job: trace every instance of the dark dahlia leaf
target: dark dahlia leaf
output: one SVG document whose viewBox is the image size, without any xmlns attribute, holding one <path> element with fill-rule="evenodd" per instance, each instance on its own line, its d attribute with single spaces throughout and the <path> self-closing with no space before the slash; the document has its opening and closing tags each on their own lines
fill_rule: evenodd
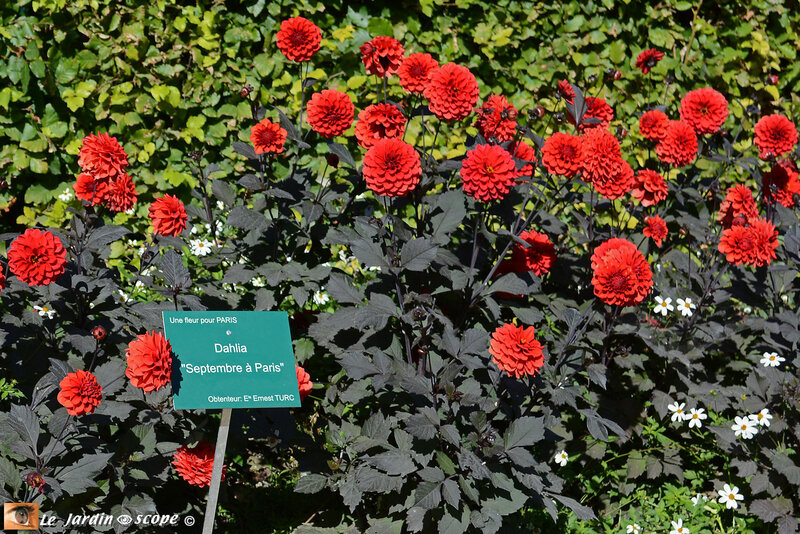
<svg viewBox="0 0 800 534">
<path fill-rule="evenodd" d="M 436 508 L 441 502 L 441 484 L 437 482 L 426 482 L 422 481 L 417 487 L 414 492 L 414 505 L 429 510 Z"/>
<path fill-rule="evenodd" d="M 92 487 L 97 487 L 96 481 L 98 476 L 105 468 L 109 466 L 109 460 L 113 457 L 114 453 L 98 453 L 96 454 L 88 454 L 79 459 L 75 464 L 56 470 L 54 477 L 60 482 L 62 490 L 70 495 L 76 495 Z"/>
<path fill-rule="evenodd" d="M 438 524 L 438 534 L 460 534 L 466 531 L 469 524 L 469 514 L 466 509 L 460 520 L 456 518 L 446 511 Z"/>
<path fill-rule="evenodd" d="M 238 180 L 238 184 L 250 190 L 261 190 L 263 185 L 260 179 L 256 175 L 252 174 L 247 174 Z"/>
<path fill-rule="evenodd" d="M 227 218 L 227 224 L 231 226 L 245 230 L 262 230 L 266 228 L 268 224 L 268 222 L 264 215 L 253 210 L 240 206 L 236 206 L 231 211 Z"/>
<path fill-rule="evenodd" d="M 424 518 L 427 511 L 426 509 L 419 506 L 413 506 L 407 511 L 406 522 L 406 526 L 409 532 L 418 532 L 422 530 L 424 526 Z"/>
<path fill-rule="evenodd" d="M 377 367 L 364 353 L 356 352 L 348 352 L 338 360 L 349 377 L 354 380 L 359 380 L 367 376 L 371 376 L 380 372 Z"/>
<path fill-rule="evenodd" d="M 400 256 L 401 258 L 401 266 L 405 269 L 412 271 L 423 271 L 429 267 L 432 261 L 436 258 L 438 246 L 426 238 L 417 238 L 407 242 L 403 245 Z"/>
<path fill-rule="evenodd" d="M 254 148 L 250 144 L 239 141 L 233 142 L 233 148 L 237 153 L 246 157 L 252 160 L 258 159 L 258 156 L 255 152 Z"/>
<path fill-rule="evenodd" d="M 35 455 L 38 455 L 38 443 L 40 432 L 40 422 L 39 418 L 36 414 L 29 406 L 21 405 L 12 405 L 8 417 L 8 423 Z"/>
<path fill-rule="evenodd" d="M 578 518 L 582 520 L 591 520 L 596 519 L 594 512 L 589 508 L 566 496 L 557 494 L 549 494 L 549 496 L 555 499 L 575 513 Z"/>
<path fill-rule="evenodd" d="M 488 288 L 488 292 L 489 294 L 501 292 L 516 295 L 524 295 L 528 293 L 529 289 L 528 284 L 516 273 L 508 273 L 495 280 Z"/>
<path fill-rule="evenodd" d="M 527 447 L 533 445 L 544 438 L 544 422 L 542 418 L 532 417 L 531 416 L 518 418 L 511 422 L 504 436 L 504 445 L 507 450 L 516 447 Z"/>
<path fill-rule="evenodd" d="M 229 184 L 221 180 L 212 180 L 212 191 L 215 197 L 226 205 L 229 206 L 233 206 L 235 199 L 235 191 Z"/>
<path fill-rule="evenodd" d="M 340 162 L 345 164 L 355 169 L 356 168 L 356 164 L 354 159 L 348 148 L 342 144 L 331 141 L 328 141 L 327 144 L 329 152 L 337 156 Z"/>
<path fill-rule="evenodd" d="M 442 487 L 441 489 L 444 500 L 455 509 L 459 509 L 460 497 L 460 493 L 459 487 L 456 481 L 451 479 L 447 479 L 442 483 Z"/>
<path fill-rule="evenodd" d="M 187 288 L 191 286 L 191 279 L 189 271 L 183 263 L 180 255 L 173 250 L 167 250 L 159 260 L 158 265 L 169 287 L 182 288 Z"/>
<path fill-rule="evenodd" d="M 362 292 L 350 283 L 350 278 L 340 273 L 335 273 L 330 276 L 327 286 L 328 293 L 339 303 L 359 304 L 363 303 L 364 296 Z"/>
<path fill-rule="evenodd" d="M 211 163 L 204 169 L 203 174 L 206 179 L 208 179 L 211 174 L 217 172 L 221 171 L 221 167 L 216 163 Z"/>
<path fill-rule="evenodd" d="M 778 534 L 796 534 L 798 527 L 798 519 L 792 515 L 785 515 L 780 517 L 778 521 Z"/>
<path fill-rule="evenodd" d="M 95 229 L 90 235 L 85 246 L 91 250 L 97 250 L 111 243 L 120 239 L 131 232 L 122 226 L 106 225 Z"/>
<path fill-rule="evenodd" d="M 297 482 L 294 491 L 297 493 L 313 494 L 318 492 L 325 488 L 327 480 L 324 476 L 317 474 L 307 474 L 300 477 Z"/>
<path fill-rule="evenodd" d="M 449 234 L 458 229 L 466 217 L 465 198 L 464 193 L 459 190 L 455 190 L 446 192 L 438 196 L 433 206 L 433 214 L 430 219 L 432 228 L 431 237 L 435 242 L 443 244 L 449 242 Z"/>
<path fill-rule="evenodd" d="M 301 142 L 296 128 L 292 121 L 278 108 L 273 106 L 275 110 L 277 110 L 279 114 L 279 118 L 280 124 L 287 132 L 287 137 L 298 143 Z"/>
<path fill-rule="evenodd" d="M 411 117 L 422 116 L 432 116 L 433 114 L 427 105 L 420 105 L 414 109 L 411 115 Z"/>
<path fill-rule="evenodd" d="M 341 481 L 339 488 L 339 492 L 343 499 L 344 504 L 349 508 L 352 513 L 355 509 L 361 502 L 363 494 L 356 486 L 356 481 L 354 476 L 350 476 Z"/>
<path fill-rule="evenodd" d="M 362 466 L 357 469 L 356 476 L 356 483 L 359 490 L 363 492 L 375 492 L 384 493 L 392 491 L 397 491 L 402 488 L 403 478 L 390 476 L 383 473 L 377 470 Z"/>
<path fill-rule="evenodd" d="M 754 500 L 748 507 L 748 510 L 764 521 L 768 523 L 773 521 L 782 515 L 775 507 L 770 500 L 763 499 Z"/>
<path fill-rule="evenodd" d="M 304 89 L 312 86 L 317 83 L 319 79 L 311 77 L 307 77 L 303 82 L 302 87 Z"/>
<path fill-rule="evenodd" d="M 295 197 L 290 193 L 281 189 L 272 188 L 266 190 L 265 194 L 270 197 L 284 199 L 284 200 L 295 201 Z"/>
</svg>

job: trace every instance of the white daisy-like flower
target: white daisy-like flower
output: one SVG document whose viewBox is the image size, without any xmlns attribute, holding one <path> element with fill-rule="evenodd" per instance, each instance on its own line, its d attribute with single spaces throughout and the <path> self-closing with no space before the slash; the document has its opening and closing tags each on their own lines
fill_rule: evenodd
<svg viewBox="0 0 800 534">
<path fill-rule="evenodd" d="M 748 306 L 743 309 L 743 312 L 746 314 L 751 314 L 752 312 L 752 308 Z"/>
<path fill-rule="evenodd" d="M 668 405 L 668 409 L 672 412 L 671 420 L 672 422 L 681 421 L 685 419 L 685 413 L 684 409 L 687 403 L 680 403 L 675 402 L 675 403 Z"/>
<path fill-rule="evenodd" d="M 194 225 L 191 228 L 190 233 L 194 235 L 196 235 L 199 231 L 198 226 Z"/>
<path fill-rule="evenodd" d="M 782 357 L 775 352 L 764 352 L 760 362 L 763 366 L 768 367 L 777 367 L 786 360 Z"/>
<path fill-rule="evenodd" d="M 216 220 L 215 223 L 216 230 L 216 234 L 221 234 L 223 230 L 223 224 L 220 220 Z M 211 226 L 209 223 L 205 223 L 205 229 L 208 234 L 212 233 L 211 232 Z"/>
<path fill-rule="evenodd" d="M 702 427 L 702 421 L 708 418 L 703 408 L 692 408 L 689 413 L 684 416 L 685 420 L 689 421 L 689 428 L 697 427 L 698 428 Z"/>
<path fill-rule="evenodd" d="M 134 285 L 134 291 L 143 291 L 145 288 L 144 284 L 141 280 L 137 280 Z"/>
<path fill-rule="evenodd" d="M 735 416 L 735 422 L 730 428 L 735 431 L 735 437 L 741 437 L 744 439 L 752 439 L 758 432 L 758 428 L 754 422 L 747 416 L 743 417 Z"/>
<path fill-rule="evenodd" d="M 191 239 L 190 242 L 190 249 L 192 254 L 196 255 L 200 257 L 206 256 L 212 252 L 213 243 L 211 241 L 203 239 Z"/>
<path fill-rule="evenodd" d="M 142 256 L 146 250 L 146 247 L 143 243 L 139 248 L 137 252 L 139 256 Z"/>
<path fill-rule="evenodd" d="M 312 299 L 314 304 L 320 306 L 324 305 L 328 303 L 330 299 L 329 295 L 321 291 L 316 291 L 314 294 Z"/>
<path fill-rule="evenodd" d="M 125 211 L 124 213 L 130 216 L 134 215 L 134 208 L 132 208 L 130 209 Z"/>
<path fill-rule="evenodd" d="M 669 312 L 673 311 L 675 307 L 671 304 L 672 300 L 670 297 L 664 298 L 660 296 L 656 296 L 655 300 L 657 304 L 654 309 L 654 313 L 659 313 L 663 316 L 667 316 Z"/>
<path fill-rule="evenodd" d="M 122 291 L 123 290 L 118 290 L 117 292 L 118 294 L 116 299 L 118 303 L 125 303 L 129 301 L 129 295 Z"/>
<path fill-rule="evenodd" d="M 138 246 L 138 241 L 132 239 L 128 239 L 127 241 L 126 239 L 126 244 L 131 247 L 135 247 Z"/>
<path fill-rule="evenodd" d="M 38 312 L 40 317 L 45 317 L 51 320 L 55 315 L 55 310 L 47 305 L 37 306 L 39 305 L 33 305 L 34 311 Z"/>
<path fill-rule="evenodd" d="M 702 499 L 702 501 L 706 501 L 709 499 L 704 495 L 702 495 L 698 493 L 696 496 L 691 498 L 692 503 L 696 506 Z"/>
<path fill-rule="evenodd" d="M 684 526 L 681 517 L 676 521 L 671 521 L 672 529 L 669 534 L 690 534 L 690 530 Z"/>
<path fill-rule="evenodd" d="M 255 287 L 261 288 L 266 286 L 266 282 L 264 277 L 260 276 L 257 276 L 252 279 L 251 279 L 250 283 Z"/>
<path fill-rule="evenodd" d="M 68 188 L 58 195 L 58 199 L 62 201 L 63 202 L 69 202 L 73 197 L 73 192 L 72 188 Z"/>
<path fill-rule="evenodd" d="M 687 317 L 691 317 L 693 314 L 693 312 L 696 308 L 695 304 L 692 301 L 692 299 L 687 297 L 686 299 L 677 298 L 677 304 L 682 316 Z"/>
<path fill-rule="evenodd" d="M 763 408 L 759 413 L 755 414 L 751 414 L 749 417 L 754 423 L 760 426 L 764 426 L 769 427 L 771 423 L 772 416 L 767 408 Z"/>
<path fill-rule="evenodd" d="M 627 534 L 641 534 L 642 531 L 640 526 L 638 524 L 634 523 L 628 525 L 626 530 Z"/>
<path fill-rule="evenodd" d="M 141 274 L 143 276 L 150 276 L 154 273 L 155 269 L 155 266 L 150 266 L 142 271 Z"/>
<path fill-rule="evenodd" d="M 566 466 L 568 460 L 568 456 L 564 449 L 562 450 L 556 454 L 554 458 L 554 461 L 559 465 L 563 467 Z"/>
<path fill-rule="evenodd" d="M 226 209 L 225 208 L 225 204 L 221 201 L 218 200 L 216 203 L 217 209 L 222 210 Z"/>
<path fill-rule="evenodd" d="M 739 505 L 738 501 L 745 499 L 739 492 L 739 488 L 736 486 L 731 487 L 729 484 L 725 484 L 721 490 L 718 490 L 719 497 L 718 502 L 726 505 L 726 509 L 737 509 Z"/>
</svg>

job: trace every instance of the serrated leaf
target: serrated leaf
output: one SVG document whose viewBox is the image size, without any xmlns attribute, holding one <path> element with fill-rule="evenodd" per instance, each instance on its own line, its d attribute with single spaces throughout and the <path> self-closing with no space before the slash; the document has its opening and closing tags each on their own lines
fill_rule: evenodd
<svg viewBox="0 0 800 534">
<path fill-rule="evenodd" d="M 313 494 L 318 492 L 325 488 L 327 480 L 324 476 L 312 473 L 300 477 L 296 483 L 294 491 L 297 493 Z"/>
</svg>

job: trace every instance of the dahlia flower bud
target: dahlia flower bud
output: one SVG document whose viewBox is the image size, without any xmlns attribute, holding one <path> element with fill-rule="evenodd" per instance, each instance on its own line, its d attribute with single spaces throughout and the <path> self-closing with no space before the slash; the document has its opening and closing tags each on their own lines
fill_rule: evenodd
<svg viewBox="0 0 800 534">
<path fill-rule="evenodd" d="M 518 114 L 517 110 L 515 109 L 508 109 L 510 110 L 505 111 L 507 118 L 511 120 L 515 120 L 517 118 Z"/>
<path fill-rule="evenodd" d="M 101 326 L 97 326 L 92 330 L 92 334 L 95 339 L 99 341 L 105 338 L 106 336 L 106 330 Z"/>
<path fill-rule="evenodd" d="M 4 191 L 8 189 L 9 186 L 8 181 L 4 178 L 2 179 L 0 179 L 0 191 Z"/>
<path fill-rule="evenodd" d="M 628 134 L 629 133 L 627 129 L 623 127 L 619 126 L 618 126 L 615 133 L 616 137 L 620 138 L 621 139 L 625 138 Z"/>
<path fill-rule="evenodd" d="M 554 114 L 554 119 L 556 122 L 557 123 L 562 123 L 565 119 L 565 117 L 564 113 L 560 112 Z"/>
<path fill-rule="evenodd" d="M 326 156 L 326 160 L 328 165 L 334 168 L 338 168 L 339 161 L 339 157 L 335 154 L 329 152 Z"/>
<path fill-rule="evenodd" d="M 616 81 L 620 80 L 622 77 L 622 72 L 619 70 L 615 70 L 613 74 L 613 79 Z M 655 65 L 655 61 L 653 61 L 653 65 Z"/>
<path fill-rule="evenodd" d="M 541 119 L 545 114 L 545 109 L 541 105 L 536 107 L 530 111 L 530 116 L 531 114 L 532 118 Z"/>
<path fill-rule="evenodd" d="M 779 79 L 777 75 L 773 74 L 772 74 L 767 77 L 766 83 L 769 85 L 776 85 L 779 83 Z"/>
<path fill-rule="evenodd" d="M 593 74 L 589 76 L 587 80 L 589 84 L 593 84 L 597 81 L 597 77 L 598 78 L 596 74 Z"/>
<path fill-rule="evenodd" d="M 39 493 L 44 493 L 45 480 L 43 476 L 39 473 L 34 471 L 29 473 L 26 477 L 26 482 L 28 486 L 34 489 L 39 491 Z"/>
<path fill-rule="evenodd" d="M 251 85 L 247 84 L 240 89 L 240 94 L 241 98 L 249 98 L 249 96 L 252 92 L 253 91 L 253 87 Z"/>
</svg>

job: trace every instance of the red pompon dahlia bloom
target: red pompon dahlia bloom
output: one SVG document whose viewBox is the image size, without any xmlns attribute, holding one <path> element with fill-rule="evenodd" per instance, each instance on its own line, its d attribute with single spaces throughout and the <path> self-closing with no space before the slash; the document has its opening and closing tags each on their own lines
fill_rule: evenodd
<svg viewBox="0 0 800 534">
<path fill-rule="evenodd" d="M 562 80 L 558 82 L 557 89 L 560 95 L 564 98 L 566 102 L 572 104 L 576 95 L 572 86 L 567 80 Z"/>
<path fill-rule="evenodd" d="M 728 102 L 722 94 L 711 88 L 707 87 L 688 92 L 681 101 L 679 113 L 682 120 L 689 124 L 697 134 L 712 134 L 717 132 L 724 123 L 728 115 Z"/>
<path fill-rule="evenodd" d="M 182 446 L 176 451 L 173 457 L 172 463 L 176 471 L 181 478 L 190 484 L 201 488 L 210 486 L 213 468 L 215 450 L 215 446 L 205 441 L 200 441 L 196 446 L 189 448 Z M 225 478 L 226 465 L 223 465 L 222 472 L 222 479 Z"/>
<path fill-rule="evenodd" d="M 12 242 L 8 250 L 8 264 L 10 272 L 15 275 L 23 282 L 32 286 L 48 285 L 53 282 L 65 271 L 66 263 L 66 251 L 60 239 L 50 232 L 29 228 Z"/>
<path fill-rule="evenodd" d="M 310 374 L 305 371 L 303 367 L 296 365 L 296 373 L 298 384 L 299 392 L 301 400 L 307 397 L 310 393 L 314 385 L 310 378 Z"/>
<path fill-rule="evenodd" d="M 371 147 L 380 139 L 402 138 L 404 134 L 407 120 L 398 107 L 392 104 L 384 103 L 378 103 L 367 107 L 359 113 L 355 128 L 355 135 L 360 146 L 367 149 Z"/>
<path fill-rule="evenodd" d="M 785 207 L 790 208 L 796 206 L 795 195 L 800 195 L 800 179 L 798 179 L 798 172 L 790 161 L 776 163 L 769 172 L 762 175 L 763 198 L 767 202 L 773 205 L 776 201 Z"/>
<path fill-rule="evenodd" d="M 128 156 L 115 137 L 111 137 L 106 133 L 98 135 L 89 134 L 84 138 L 79 153 L 78 163 L 83 171 L 89 173 L 97 180 L 114 176 L 123 172 L 128 165 Z"/>
<path fill-rule="evenodd" d="M 517 110 L 503 95 L 491 94 L 477 112 L 478 117 L 476 121 L 475 125 L 486 140 L 494 136 L 498 141 L 503 142 L 512 140 L 516 132 L 517 120 L 516 122 Z"/>
<path fill-rule="evenodd" d="M 738 184 L 728 189 L 725 197 L 722 203 L 716 220 L 721 223 L 724 228 L 728 228 L 737 223 L 737 225 L 742 225 L 751 220 L 758 218 L 758 210 L 751 190 L 746 185 Z"/>
<path fill-rule="evenodd" d="M 651 141 L 658 142 L 662 140 L 666 134 L 667 127 L 670 122 L 666 114 L 658 110 L 650 110 L 643 114 L 639 122 L 639 129 L 642 136 Z"/>
<path fill-rule="evenodd" d="M 105 201 L 109 186 L 109 178 L 99 179 L 95 179 L 91 174 L 85 173 L 80 173 L 73 187 L 77 198 L 87 202 L 91 205 L 99 205 Z"/>
<path fill-rule="evenodd" d="M 489 352 L 493 356 L 492 360 L 500 370 L 513 377 L 520 378 L 524 376 L 533 376 L 543 367 L 545 360 L 541 343 L 535 339 L 535 328 L 531 326 L 526 328 L 509 323 L 497 328 L 492 335 Z"/>
<path fill-rule="evenodd" d="M 643 231 L 643 235 L 652 239 L 659 248 L 661 247 L 663 239 L 667 238 L 668 230 L 665 221 L 658 215 L 654 215 L 645 218 L 645 222 L 646 226 Z"/>
<path fill-rule="evenodd" d="M 108 182 L 108 186 L 104 201 L 107 208 L 111 211 L 118 212 L 122 212 L 130 210 L 135 204 L 137 200 L 137 194 L 132 179 L 127 173 L 123 173 L 115 178 Z"/>
<path fill-rule="evenodd" d="M 755 144 L 760 151 L 759 155 L 761 159 L 768 159 L 772 157 L 777 157 L 786 153 L 793 149 L 798 140 L 798 133 L 795 124 L 784 116 L 776 114 L 762 117 L 755 125 Z"/>
<path fill-rule="evenodd" d="M 478 145 L 467 153 L 466 157 L 463 161 L 461 170 L 462 186 L 466 194 L 484 203 L 504 198 L 514 184 L 517 174 L 516 166 L 509 152 L 498 145 Z"/>
<path fill-rule="evenodd" d="M 366 153 L 363 163 L 363 174 L 367 185 L 371 190 L 380 195 L 396 197 L 403 196 L 414 190 L 418 184 L 421 173 L 421 165 L 420 158 L 414 147 L 398 138 L 378 140 Z"/>
<path fill-rule="evenodd" d="M 542 163 L 549 173 L 563 176 L 570 178 L 574 176 L 581 170 L 583 162 L 583 144 L 581 138 L 566 133 L 556 132 L 546 140 L 542 148 Z"/>
<path fill-rule="evenodd" d="M 404 59 L 397 71 L 400 84 L 407 92 L 411 93 L 422 94 L 428 83 L 429 74 L 440 66 L 438 63 L 430 54 L 424 53 L 413 53 Z"/>
<path fill-rule="evenodd" d="M 664 53 L 655 49 L 648 49 L 641 52 L 638 56 L 635 63 L 636 68 L 640 69 L 644 75 L 647 75 L 656 64 L 663 59 Z"/>
<path fill-rule="evenodd" d="M 640 201 L 643 206 L 648 207 L 656 205 L 666 199 L 668 191 L 667 183 L 663 177 L 655 171 L 647 169 L 642 169 L 635 175 L 633 187 L 630 192 L 634 198 Z"/>
<path fill-rule="evenodd" d="M 583 132 L 588 130 L 597 128 L 606 129 L 614 117 L 614 112 L 610 105 L 602 98 L 586 97 L 585 101 L 587 108 L 581 123 L 578 127 L 579 131 Z M 590 118 L 599 120 L 599 122 L 586 122 Z M 570 115 L 570 119 L 573 124 L 575 123 L 575 118 Z"/>
<path fill-rule="evenodd" d="M 622 160 L 619 143 L 612 133 L 605 129 L 599 128 L 590 128 L 581 136 L 582 149 L 581 169 L 582 173 L 581 178 L 588 183 L 602 182 L 614 178 L 619 172 Z"/>
<path fill-rule="evenodd" d="M 172 349 L 168 340 L 159 332 L 153 331 L 138 336 L 136 340 L 132 341 L 126 349 L 126 356 L 127 364 L 126 375 L 131 381 L 132 385 L 147 392 L 157 391 L 171 381 L 172 367 Z"/>
<path fill-rule="evenodd" d="M 177 236 L 187 228 L 187 215 L 184 204 L 176 197 L 166 193 L 163 197 L 157 197 L 151 204 L 149 210 L 149 214 L 155 234 L 166 236 Z"/>
<path fill-rule="evenodd" d="M 307 121 L 313 130 L 327 138 L 332 138 L 342 134 L 349 128 L 353 121 L 355 108 L 349 96 L 343 92 L 331 89 L 327 89 L 317 93 L 313 94 L 307 105 Z"/>
<path fill-rule="evenodd" d="M 591 259 L 591 264 L 593 271 L 592 283 L 594 287 L 594 294 L 604 302 L 611 305 L 630 306 L 642 302 L 650 292 L 653 284 L 651 269 L 645 258 L 634 244 L 621 238 L 612 238 L 601 244 L 595 251 Z"/>
<path fill-rule="evenodd" d="M 250 140 L 253 145 L 256 154 L 271 153 L 278 154 L 284 152 L 284 147 L 287 137 L 287 131 L 279 125 L 266 118 L 251 128 Z"/>
<path fill-rule="evenodd" d="M 309 61 L 314 54 L 319 50 L 321 41 L 321 31 L 314 23 L 302 17 L 296 17 L 282 21 L 277 36 L 277 46 L 284 56 L 291 61 L 300 62 L 304 62 Z"/>
<path fill-rule="evenodd" d="M 528 144 L 522 141 L 512 142 L 508 147 L 507 150 L 512 157 L 516 159 L 531 162 L 530 164 L 526 164 L 521 168 L 517 168 L 517 177 L 532 177 L 534 173 L 534 165 L 536 161 L 536 150 Z"/>
<path fill-rule="evenodd" d="M 6 278 L 1 269 L 0 271 L 0 291 L 6 288 Z"/>
<path fill-rule="evenodd" d="M 424 96 L 429 102 L 430 111 L 440 120 L 455 121 L 462 120 L 472 112 L 479 98 L 479 87 L 474 75 L 466 67 L 452 63 L 448 63 L 430 72 L 428 83 L 424 90 Z"/>
<path fill-rule="evenodd" d="M 733 226 L 724 230 L 717 249 L 725 255 L 728 262 L 737 265 L 743 264 L 756 267 L 768 265 L 776 258 L 775 250 L 778 246 L 777 237 L 778 233 L 773 224 L 767 220 L 763 219 L 754 219 L 747 225 Z"/>
<path fill-rule="evenodd" d="M 624 195 L 630 191 L 634 184 L 634 172 L 628 163 L 620 157 L 616 162 L 611 174 L 603 174 L 595 176 L 591 183 L 600 194 L 609 199 L 615 199 Z"/>
<path fill-rule="evenodd" d="M 375 75 L 382 78 L 390 76 L 397 72 L 405 57 L 405 52 L 401 43 L 392 37 L 384 36 L 379 36 L 361 45 L 360 50 L 362 57 L 362 61 L 368 74 Z"/>
<path fill-rule="evenodd" d="M 698 141 L 695 132 L 689 124 L 681 120 L 676 121 L 670 121 L 666 129 L 664 137 L 656 146 L 655 150 L 657 155 L 661 161 L 675 167 L 682 167 L 691 163 L 695 160 L 698 150 Z"/>
<path fill-rule="evenodd" d="M 557 258 L 555 248 L 549 237 L 545 234 L 534 231 L 525 231 L 518 236 L 530 245 L 526 248 L 517 242 L 512 250 L 511 263 L 511 268 L 510 272 L 526 272 L 531 271 L 538 276 L 543 276 L 550 271 Z"/>
<path fill-rule="evenodd" d="M 67 414 L 77 416 L 93 413 L 97 407 L 101 404 L 102 398 L 102 389 L 93 373 L 81 370 L 75 372 L 69 373 L 63 378 L 59 384 L 60 390 L 57 396 L 58 402 L 67 409 Z"/>
</svg>

